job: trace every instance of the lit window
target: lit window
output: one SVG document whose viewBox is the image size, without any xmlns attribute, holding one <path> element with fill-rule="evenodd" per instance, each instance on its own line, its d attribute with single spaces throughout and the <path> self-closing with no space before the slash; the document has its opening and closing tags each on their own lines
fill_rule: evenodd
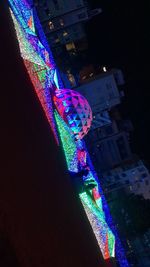
<svg viewBox="0 0 150 267">
<path fill-rule="evenodd" d="M 52 21 L 49 21 L 48 25 L 49 25 L 50 30 L 53 30 L 54 29 L 54 25 Z"/>
<path fill-rule="evenodd" d="M 69 34 L 65 31 L 64 30 L 63 35 L 64 37 L 68 35 Z"/>
<path fill-rule="evenodd" d="M 71 73 L 69 69 L 67 72 L 68 81 L 69 80 L 72 87 L 76 86 L 76 82 L 74 77 L 72 73 Z"/>
<path fill-rule="evenodd" d="M 66 47 L 67 51 L 74 50 L 75 50 L 75 46 L 73 42 L 66 44 Z"/>
</svg>

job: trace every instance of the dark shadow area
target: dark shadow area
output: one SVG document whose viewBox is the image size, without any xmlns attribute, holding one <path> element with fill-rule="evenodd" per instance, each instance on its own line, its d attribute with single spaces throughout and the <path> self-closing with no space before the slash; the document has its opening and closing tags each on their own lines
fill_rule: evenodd
<svg viewBox="0 0 150 267">
<path fill-rule="evenodd" d="M 13 248 L 9 242 L 9 240 L 0 233 L 0 266 L 3 267 L 19 267 L 19 266 L 15 252 Z"/>
</svg>

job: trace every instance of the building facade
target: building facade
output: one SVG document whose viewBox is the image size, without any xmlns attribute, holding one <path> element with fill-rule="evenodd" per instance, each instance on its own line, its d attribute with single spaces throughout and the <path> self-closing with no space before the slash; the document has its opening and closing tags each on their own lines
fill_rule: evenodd
<svg viewBox="0 0 150 267">
<path fill-rule="evenodd" d="M 101 9 L 91 10 L 88 4 L 88 1 L 82 0 L 69 0 L 71 1 L 63 0 L 53 0 L 49 1 L 43 0 L 36 0 L 35 3 L 38 13 L 41 22 L 48 41 L 50 45 L 55 58 L 57 63 L 59 67 L 62 72 L 69 72 L 73 73 L 78 72 L 83 64 L 85 58 L 84 54 L 87 49 L 87 42 L 85 28 L 84 26 L 86 22 L 94 16 L 101 13 Z"/>
<path fill-rule="evenodd" d="M 120 201 L 120 196 L 123 195 L 127 198 L 137 197 L 141 198 L 141 201 L 150 201 L 150 173 L 144 162 L 132 153 L 130 143 L 130 135 L 133 130 L 133 126 L 130 120 L 122 119 L 119 110 L 119 106 L 122 101 L 124 80 L 121 71 L 118 71 L 118 75 L 119 79 L 117 79 L 116 71 L 113 73 L 108 71 L 100 75 L 90 78 L 90 77 L 75 89 L 85 95 L 91 105 L 93 113 L 93 123 L 90 132 L 85 138 L 86 143 L 96 170 L 101 178 L 101 183 L 109 203 L 112 214 Z M 126 207 L 126 213 L 124 209 L 126 206 L 126 201 L 122 201 L 115 219 L 118 221 L 117 227 L 119 232 L 122 233 L 122 241 L 127 252 L 127 257 L 132 267 L 146 267 L 150 265 L 149 248 L 147 245 L 149 241 L 149 230 L 147 230 L 146 225 L 142 233 L 138 232 L 134 232 L 134 226 Z M 134 235 L 132 235 L 127 238 L 125 234 L 126 228 L 129 228 L 133 228 Z M 122 221 L 118 220 L 122 212 Z M 133 223 L 138 223 L 138 221 Z"/>
</svg>

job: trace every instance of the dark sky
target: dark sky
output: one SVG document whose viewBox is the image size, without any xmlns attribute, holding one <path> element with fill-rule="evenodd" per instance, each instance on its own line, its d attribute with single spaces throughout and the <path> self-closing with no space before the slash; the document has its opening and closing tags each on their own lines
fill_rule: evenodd
<svg viewBox="0 0 150 267">
<path fill-rule="evenodd" d="M 89 0 L 93 8 L 100 7 L 103 9 L 103 13 L 98 16 L 93 18 L 88 24 L 87 29 L 89 44 L 89 53 L 91 62 L 99 63 L 101 65 L 105 65 L 109 67 L 118 67 L 122 69 L 124 74 L 126 83 L 124 89 L 125 93 L 125 97 L 121 108 L 123 116 L 132 120 L 134 127 L 134 134 L 132 138 L 133 146 L 133 151 L 138 153 L 141 157 L 150 161 L 150 156 L 149 152 L 150 148 L 149 142 L 150 130 L 150 86 L 149 79 L 150 63 L 149 59 L 150 41 L 149 29 L 150 19 L 149 20 L 150 6 L 149 1 L 133 1 L 125 0 L 127 1 L 111 0 Z"/>
<path fill-rule="evenodd" d="M 6 1 L 1 1 L 0 6 L 0 17 L 1 33 L 0 52 L 1 74 L 1 118 L 0 122 L 1 130 L 0 146 L 1 156 L 0 181 L 0 254 L 3 250 L 3 257 L 0 257 L 0 267 L 6 267 L 15 266 L 9 258 L 12 254 L 11 249 L 15 253 L 18 264 L 16 267 L 35 267 L 39 266 L 44 267 L 72 267 L 76 266 L 81 267 L 93 267 L 103 266 L 102 261 L 98 247 L 86 217 L 78 199 L 74 192 L 69 178 L 66 173 L 62 156 L 55 144 L 53 137 L 46 119 L 26 73 L 23 63 L 19 55 L 18 47 L 12 22 L 9 17 L 7 8 Z"/>
</svg>

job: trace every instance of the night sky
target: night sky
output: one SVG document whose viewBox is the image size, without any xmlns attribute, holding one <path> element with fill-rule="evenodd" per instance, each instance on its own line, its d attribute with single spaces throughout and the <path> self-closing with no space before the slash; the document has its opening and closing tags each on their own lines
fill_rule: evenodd
<svg viewBox="0 0 150 267">
<path fill-rule="evenodd" d="M 95 17 L 90 21 L 88 22 L 87 29 L 89 45 L 89 61 L 101 65 L 105 65 L 109 68 L 113 67 L 116 68 L 121 68 L 124 74 L 126 84 L 124 88 L 125 93 L 125 97 L 121 106 L 121 111 L 124 118 L 128 118 L 132 120 L 134 127 L 134 133 L 131 140 L 132 142 L 132 150 L 150 162 L 150 156 L 149 152 L 150 148 L 149 142 L 150 130 L 150 87 L 149 78 L 150 64 L 149 57 L 150 43 L 149 26 L 150 22 L 149 20 L 150 6 L 149 1 L 133 1 L 125 0 L 127 1 L 111 0 L 89 0 L 93 8 L 102 7 L 103 13 Z"/>
</svg>

